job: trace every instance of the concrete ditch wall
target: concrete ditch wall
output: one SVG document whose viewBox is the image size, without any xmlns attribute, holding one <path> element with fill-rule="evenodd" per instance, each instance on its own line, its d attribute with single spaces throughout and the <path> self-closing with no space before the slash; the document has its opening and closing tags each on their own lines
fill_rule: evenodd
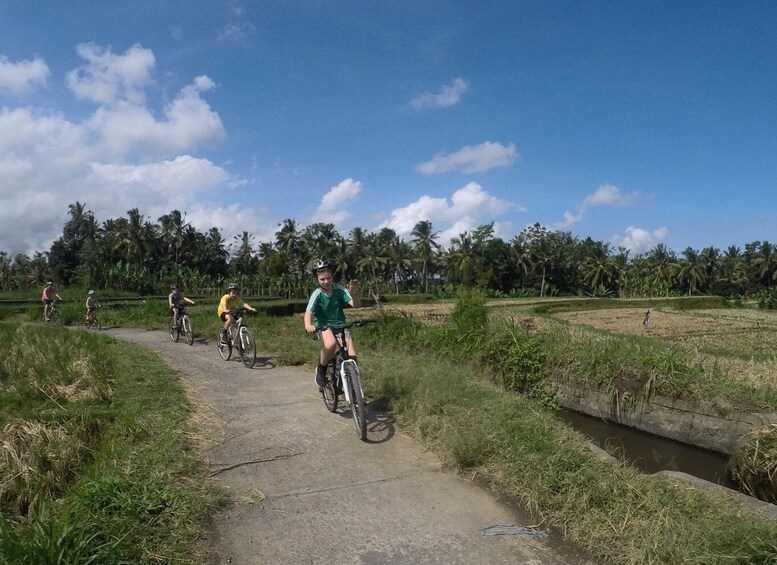
<svg viewBox="0 0 777 565">
<path fill-rule="evenodd" d="M 777 414 L 743 413 L 729 411 L 723 415 L 703 410 L 686 402 L 660 397 L 651 397 L 649 401 L 639 401 L 627 391 L 618 391 L 615 398 L 602 392 L 580 389 L 563 382 L 555 382 L 555 386 L 559 403 L 564 408 L 638 429 L 656 435 L 728 455 L 734 454 L 738 448 L 743 435 L 777 422 Z"/>
</svg>

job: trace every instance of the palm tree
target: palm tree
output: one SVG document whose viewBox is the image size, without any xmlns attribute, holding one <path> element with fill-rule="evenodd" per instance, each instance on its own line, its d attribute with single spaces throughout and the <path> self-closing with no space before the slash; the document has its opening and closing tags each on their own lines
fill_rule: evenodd
<svg viewBox="0 0 777 565">
<path fill-rule="evenodd" d="M 430 267 L 433 263 L 435 258 L 439 253 L 440 247 L 436 240 L 439 236 L 439 232 L 434 232 L 432 228 L 432 222 L 427 220 L 417 222 L 410 234 L 413 238 L 409 242 L 414 245 L 414 250 L 418 259 L 421 263 L 421 271 L 424 293 L 428 293 L 428 284 Z"/>
<path fill-rule="evenodd" d="M 610 250 L 607 244 L 601 242 L 597 242 L 596 246 L 589 249 L 589 254 L 583 260 L 582 270 L 583 272 L 583 280 L 593 292 L 599 289 L 610 291 L 614 290 L 614 283 L 618 279 L 619 269 L 615 258 L 610 254 Z"/>
<path fill-rule="evenodd" d="M 707 281 L 707 267 L 701 255 L 695 250 L 689 247 L 683 251 L 684 260 L 680 263 L 677 275 L 679 285 L 688 285 L 688 296 L 692 295 L 697 289 L 702 284 Z"/>
<path fill-rule="evenodd" d="M 470 287 L 474 284 L 476 272 L 477 256 L 472 237 L 468 232 L 463 232 L 457 237 L 451 239 L 451 246 L 448 251 L 448 257 L 449 269 L 454 271 L 457 276 L 465 287 Z"/>
<path fill-rule="evenodd" d="M 409 244 L 403 241 L 396 235 L 388 245 L 387 254 L 387 266 L 394 282 L 395 290 L 395 294 L 399 295 L 399 283 L 407 278 L 407 274 L 410 272 L 412 264 L 412 251 Z"/>
<path fill-rule="evenodd" d="M 675 273 L 678 267 L 674 253 L 669 250 L 664 244 L 660 243 L 655 246 L 648 254 L 646 258 L 650 266 L 650 271 L 653 283 L 668 295 L 671 288 Z"/>
<path fill-rule="evenodd" d="M 306 271 L 307 255 L 304 251 L 296 220 L 288 218 L 283 221 L 276 232 L 275 246 L 278 251 L 286 254 L 289 263 L 296 271 L 299 276 Z"/>
<path fill-rule="evenodd" d="M 234 236 L 233 239 L 238 248 L 232 258 L 232 266 L 234 273 L 244 276 L 253 274 L 255 272 L 254 265 L 254 252 L 252 243 L 253 235 L 244 230 L 239 236 Z"/>
<path fill-rule="evenodd" d="M 770 244 L 767 240 L 761 243 L 753 260 L 753 266 L 755 267 L 757 275 L 763 284 L 764 281 L 769 290 L 771 287 L 771 282 L 777 278 L 777 246 Z"/>
<path fill-rule="evenodd" d="M 186 222 L 184 214 L 177 210 L 174 210 L 168 214 L 162 216 L 158 219 L 161 225 L 161 236 L 163 245 L 169 254 L 169 257 L 176 266 L 179 264 L 179 258 L 181 249 L 183 242 L 185 229 L 190 226 L 190 222 Z"/>
</svg>

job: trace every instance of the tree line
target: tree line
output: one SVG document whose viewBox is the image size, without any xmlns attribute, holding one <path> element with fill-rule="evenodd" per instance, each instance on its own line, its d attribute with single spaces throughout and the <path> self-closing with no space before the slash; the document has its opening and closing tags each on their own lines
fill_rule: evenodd
<svg viewBox="0 0 777 565">
<path fill-rule="evenodd" d="M 577 238 L 569 232 L 549 229 L 535 222 L 507 242 L 494 234 L 493 223 L 485 224 L 443 243 L 430 221 L 419 221 L 406 239 L 387 227 L 373 232 L 356 226 L 345 236 L 330 223 L 315 223 L 302 227 L 292 218 L 279 223 L 273 242 L 258 242 L 246 230 L 228 242 L 217 227 L 199 232 L 178 209 L 153 221 L 134 208 L 126 216 L 99 222 L 83 203 L 70 204 L 62 235 L 45 251 L 12 256 L 0 251 L 0 290 L 26 290 L 52 279 L 61 286 L 116 290 L 146 294 L 163 293 L 174 280 L 192 294 L 218 294 L 228 282 L 239 282 L 249 295 L 305 298 L 313 283 L 308 268 L 319 258 L 326 257 L 337 263 L 339 279 L 359 278 L 366 290 L 375 296 L 390 293 L 420 293 L 450 296 L 460 288 L 481 288 L 491 296 L 541 296 L 646 297 L 712 294 L 730 297 L 770 299 L 777 274 L 777 245 L 762 240 L 723 250 L 711 246 L 698 251 L 688 246 L 680 255 L 659 243 L 648 252 L 632 256 L 625 248 L 613 249 L 608 242 Z"/>
</svg>

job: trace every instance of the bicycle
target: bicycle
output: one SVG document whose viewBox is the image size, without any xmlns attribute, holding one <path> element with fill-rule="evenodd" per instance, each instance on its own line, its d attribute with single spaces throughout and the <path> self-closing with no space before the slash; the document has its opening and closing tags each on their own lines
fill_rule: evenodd
<svg viewBox="0 0 777 565">
<path fill-rule="evenodd" d="M 57 305 L 59 301 L 54 299 L 49 306 L 48 317 L 46 317 L 46 311 L 44 306 L 43 321 L 47 323 L 52 322 L 57 323 L 61 323 L 61 314 L 58 306 Z"/>
<path fill-rule="evenodd" d="M 322 398 L 327 409 L 331 412 L 335 412 L 337 408 L 340 394 L 344 395 L 344 400 L 350 407 L 357 435 L 364 442 L 367 436 L 366 417 L 366 404 L 362 384 L 361 375 L 356 360 L 350 357 L 345 332 L 352 327 L 362 327 L 370 323 L 374 323 L 376 320 L 364 319 L 355 321 L 341 328 L 325 327 L 318 330 L 316 335 L 325 330 L 330 329 L 334 334 L 338 348 L 334 357 L 326 368 L 325 379 L 326 384 L 321 390 Z"/>
<path fill-rule="evenodd" d="M 181 334 L 184 334 L 186 340 L 189 345 L 193 345 L 194 336 L 193 331 L 193 327 L 191 319 L 186 313 L 184 308 L 178 308 L 178 324 L 175 323 L 175 317 L 171 315 L 169 322 L 169 330 L 172 341 L 178 342 Z"/>
<path fill-rule="evenodd" d="M 234 324 L 230 328 L 228 332 L 221 328 L 217 337 L 218 346 L 218 350 L 221 357 L 225 361 L 231 358 L 233 346 L 236 349 L 244 365 L 249 368 L 253 367 L 256 361 L 256 343 L 253 335 L 245 325 L 243 319 L 244 313 L 232 312 L 236 319 Z"/>
<path fill-rule="evenodd" d="M 86 315 L 84 321 L 84 325 L 87 330 L 92 329 L 99 331 L 101 330 L 101 323 L 98 316 L 97 316 L 95 310 Z"/>
</svg>

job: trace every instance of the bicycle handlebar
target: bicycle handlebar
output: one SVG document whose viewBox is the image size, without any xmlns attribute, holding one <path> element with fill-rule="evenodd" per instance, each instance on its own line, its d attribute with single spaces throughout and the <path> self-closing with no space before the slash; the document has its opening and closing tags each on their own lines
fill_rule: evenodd
<svg viewBox="0 0 777 565">
<path fill-rule="evenodd" d="M 354 326 L 358 327 L 362 327 L 371 323 L 376 323 L 377 320 L 371 319 L 360 319 L 352 322 L 341 327 L 325 326 L 317 329 L 315 333 L 317 334 L 322 331 L 330 329 L 333 330 L 343 330 L 348 329 Z"/>
</svg>

